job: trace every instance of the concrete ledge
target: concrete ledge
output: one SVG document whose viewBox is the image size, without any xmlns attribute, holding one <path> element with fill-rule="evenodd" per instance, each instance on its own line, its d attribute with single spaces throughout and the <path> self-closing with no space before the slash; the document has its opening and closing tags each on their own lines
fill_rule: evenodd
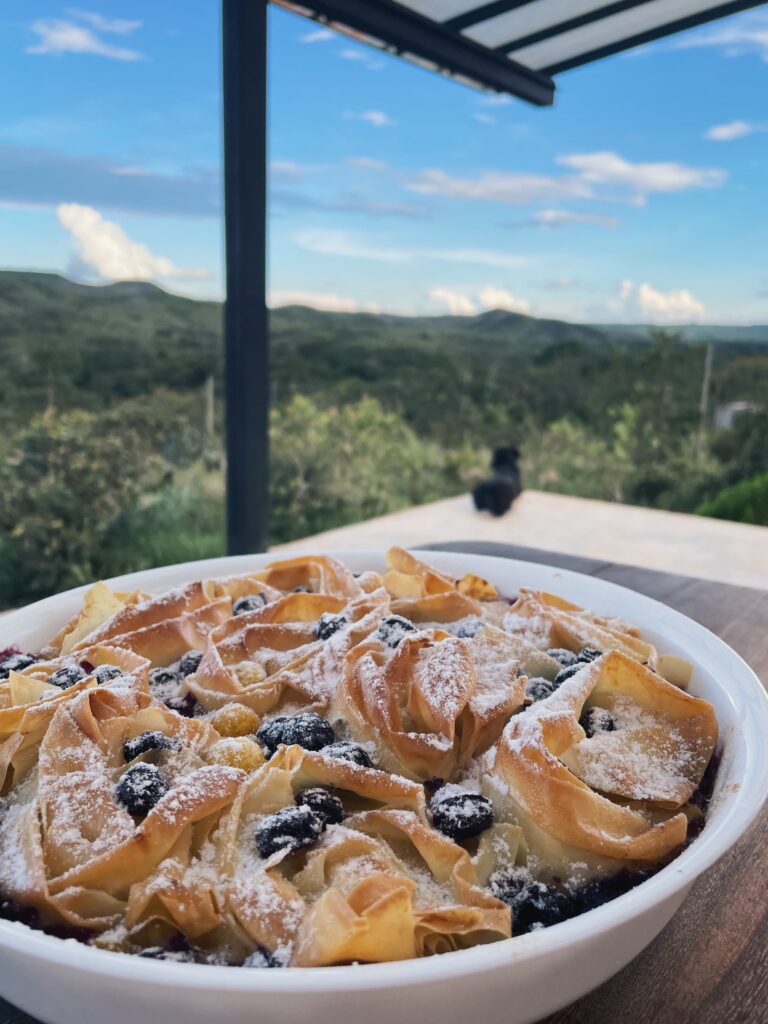
<svg viewBox="0 0 768 1024">
<path fill-rule="evenodd" d="M 768 588 L 768 528 L 543 492 L 526 490 L 507 515 L 497 519 L 475 511 L 469 496 L 443 500 L 322 533 L 275 549 L 309 550 L 377 547 L 399 544 L 412 547 L 456 540 L 489 541 L 520 545 L 762 589 Z"/>
</svg>

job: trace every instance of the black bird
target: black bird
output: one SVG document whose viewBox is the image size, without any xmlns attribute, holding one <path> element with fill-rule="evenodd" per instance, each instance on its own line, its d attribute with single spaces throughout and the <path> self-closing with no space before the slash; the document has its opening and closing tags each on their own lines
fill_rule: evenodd
<svg viewBox="0 0 768 1024">
<path fill-rule="evenodd" d="M 518 462 L 521 454 L 515 446 L 496 448 L 491 463 L 492 475 L 477 484 L 472 493 L 475 506 L 478 511 L 487 511 L 497 517 L 505 514 L 522 491 L 522 481 Z"/>
</svg>

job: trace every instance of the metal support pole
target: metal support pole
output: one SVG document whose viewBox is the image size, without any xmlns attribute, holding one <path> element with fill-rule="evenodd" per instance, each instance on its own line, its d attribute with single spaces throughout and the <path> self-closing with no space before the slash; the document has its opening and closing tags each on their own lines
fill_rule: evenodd
<svg viewBox="0 0 768 1024">
<path fill-rule="evenodd" d="M 225 342 L 227 531 L 228 551 L 233 554 L 267 550 L 269 512 L 268 457 L 269 395 L 268 320 L 266 302 L 267 79 L 267 0 L 222 0 L 224 164 L 226 254 L 226 297 L 224 317 Z"/>
</svg>

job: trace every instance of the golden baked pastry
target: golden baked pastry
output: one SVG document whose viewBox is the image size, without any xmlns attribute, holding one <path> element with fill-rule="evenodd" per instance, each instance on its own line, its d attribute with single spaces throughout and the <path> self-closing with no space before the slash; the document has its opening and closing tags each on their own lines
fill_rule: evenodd
<svg viewBox="0 0 768 1024">
<path fill-rule="evenodd" d="M 164 959 L 254 967 L 314 967 L 420 957 L 499 940 L 572 917 L 630 888 L 669 862 L 701 826 L 706 794 L 701 786 L 717 742 L 717 722 L 710 704 L 685 692 L 691 667 L 679 657 L 658 652 L 629 622 L 581 608 L 559 596 L 523 588 L 511 601 L 477 573 L 453 579 L 400 548 L 393 548 L 385 572 L 356 575 L 330 556 L 281 560 L 251 574 L 196 581 L 163 594 L 115 593 L 99 582 L 86 592 L 81 609 L 36 656 L 10 648 L 0 652 L 0 914 L 105 949 Z"/>
</svg>

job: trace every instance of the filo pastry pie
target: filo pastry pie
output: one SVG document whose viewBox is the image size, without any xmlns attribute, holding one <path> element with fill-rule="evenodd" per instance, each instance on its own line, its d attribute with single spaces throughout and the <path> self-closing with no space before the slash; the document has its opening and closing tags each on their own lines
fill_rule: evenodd
<svg viewBox="0 0 768 1024">
<path fill-rule="evenodd" d="M 668 863 L 701 826 L 718 724 L 710 704 L 685 693 L 692 667 L 658 650 L 631 623 L 534 589 L 507 596 L 475 572 L 454 579 L 400 548 L 393 548 L 384 571 L 354 575 L 335 558 L 310 556 L 278 561 L 256 572 L 193 582 L 164 593 L 114 592 L 101 583 L 87 590 L 82 607 L 38 654 L 0 651 L 0 915 L 111 950 L 164 959 L 255 967 L 317 967 L 434 955 L 547 927 L 619 895 Z"/>
</svg>

